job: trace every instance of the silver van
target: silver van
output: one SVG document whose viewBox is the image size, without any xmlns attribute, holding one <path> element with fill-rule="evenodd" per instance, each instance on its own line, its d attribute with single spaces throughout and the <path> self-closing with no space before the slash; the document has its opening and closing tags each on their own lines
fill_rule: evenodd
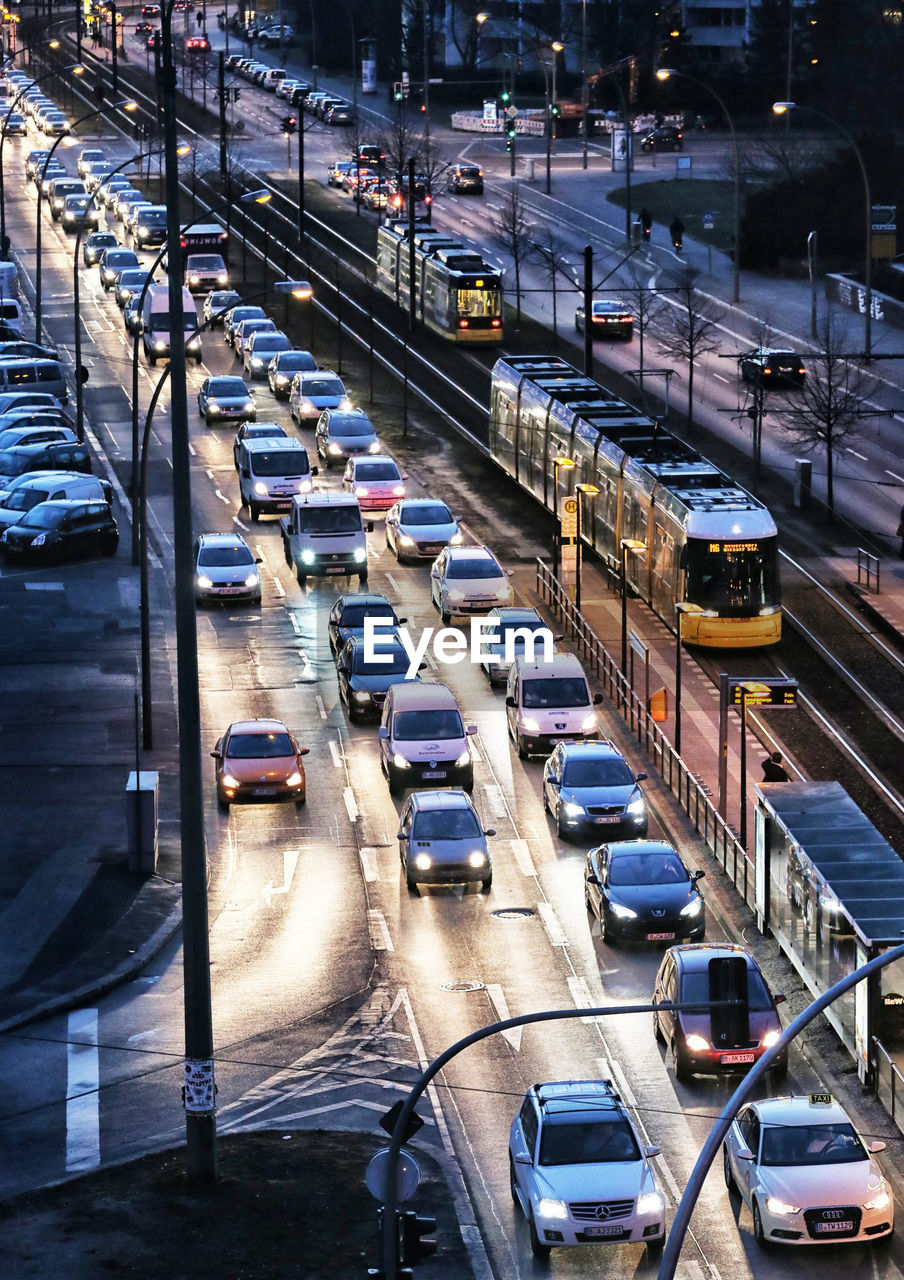
<svg viewBox="0 0 904 1280">
<path fill-rule="evenodd" d="M 6 491 L 0 506 L 0 530 L 17 522 L 23 513 L 42 502 L 63 499 L 76 499 L 81 501 L 104 500 L 112 503 L 112 487 L 109 482 L 92 475 L 52 471 L 28 472 L 11 483 Z"/>
<path fill-rule="evenodd" d="M 266 437 L 242 440 L 239 452 L 239 480 L 242 505 L 248 507 L 252 521 L 257 521 L 263 512 L 284 512 L 289 510 L 295 495 L 310 492 L 313 486 L 312 477 L 318 473 L 316 467 L 312 470 L 306 449 L 298 439 L 293 437 Z"/>
<path fill-rule="evenodd" d="M 509 733 L 522 759 L 532 754 L 549 755 L 558 742 L 568 740 L 593 740 L 599 738 L 599 722 L 593 707 L 603 702 L 602 694 L 592 695 L 586 676 L 579 660 L 573 654 L 554 654 L 551 661 L 536 661 L 516 656 L 508 677 L 506 707 Z"/>
<path fill-rule="evenodd" d="M 390 794 L 394 796 L 410 786 L 457 786 L 468 792 L 473 791 L 473 763 L 468 739 L 478 731 L 476 725 L 465 726 L 456 698 L 445 684 L 416 681 L 390 685 L 384 704 L 379 736 L 382 770 L 388 781 Z"/>
<path fill-rule="evenodd" d="M 68 391 L 62 367 L 59 361 L 51 359 L 21 358 L 0 363 L 0 394 L 8 392 L 39 390 L 52 394 L 63 404 L 68 403 Z"/>
</svg>

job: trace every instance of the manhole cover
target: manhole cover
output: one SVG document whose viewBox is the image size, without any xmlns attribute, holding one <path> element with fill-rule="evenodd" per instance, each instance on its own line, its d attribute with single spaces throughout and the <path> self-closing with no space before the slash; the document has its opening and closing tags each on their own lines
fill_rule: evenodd
<svg viewBox="0 0 904 1280">
<path fill-rule="evenodd" d="M 521 920 L 529 918 L 534 915 L 533 909 L 526 907 L 495 910 L 490 914 L 494 917 L 503 920 Z"/>
<path fill-rule="evenodd" d="M 459 981 L 442 984 L 440 989 L 452 992 L 461 993 L 468 993 L 484 990 L 484 984 L 479 981 Z"/>
</svg>

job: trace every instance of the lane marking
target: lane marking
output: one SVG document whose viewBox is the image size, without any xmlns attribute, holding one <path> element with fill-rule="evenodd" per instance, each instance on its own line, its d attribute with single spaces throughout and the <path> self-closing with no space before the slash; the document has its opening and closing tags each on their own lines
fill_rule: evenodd
<svg viewBox="0 0 904 1280">
<path fill-rule="evenodd" d="M 890 475 L 892 478 L 901 483 L 904 484 L 904 477 L 899 476 L 894 472 L 890 470 L 886 469 L 886 474 Z"/>
<path fill-rule="evenodd" d="M 297 636 L 302 637 L 302 631 L 301 624 L 294 610 L 290 610 L 289 613 L 290 622 Z"/>
<path fill-rule="evenodd" d="M 553 908 L 549 902 L 543 901 L 538 904 L 538 911 L 550 942 L 554 946 L 567 946 L 567 941 Z M 584 978 L 579 980 L 583 982 Z"/>
<path fill-rule="evenodd" d="M 290 889 L 300 854 L 298 850 L 283 850 L 283 885 L 275 886 L 272 878 L 264 887 L 262 893 L 269 907 L 274 896 L 288 894 Z"/>
<path fill-rule="evenodd" d="M 372 848 L 367 847 L 359 849 L 359 856 L 361 863 L 363 876 L 366 883 L 371 883 L 376 882 L 379 878 L 376 856 L 376 850 Z"/>
<path fill-rule="evenodd" d="M 321 695 L 317 694 L 315 697 L 321 719 L 325 721 L 328 717 Z"/>
<path fill-rule="evenodd" d="M 359 814 L 353 790 L 350 786 L 343 789 L 343 797 L 350 822 L 354 823 L 357 821 Z"/>
<path fill-rule="evenodd" d="M 276 592 L 279 597 L 284 598 L 286 593 L 279 579 L 274 575 L 271 579 Z"/>
<path fill-rule="evenodd" d="M 510 841 L 514 857 L 521 872 L 526 876 L 535 878 L 537 873 L 529 849 L 528 842 L 521 838 L 515 838 Z"/>
<path fill-rule="evenodd" d="M 99 1085 L 98 1014 L 95 1008 L 75 1010 L 68 1018 L 67 1028 L 66 1159 L 66 1170 L 81 1171 L 98 1167 L 100 1162 L 99 1123 Z"/>
<path fill-rule="evenodd" d="M 504 1021 L 511 1017 L 503 991 L 500 984 L 486 984 L 485 989 L 496 1013 L 497 1021 Z M 502 1036 L 512 1047 L 516 1052 L 520 1051 L 523 1027 L 517 1027 L 501 1032 Z"/>
<path fill-rule="evenodd" d="M 387 572 L 386 571 L 385 576 L 388 580 L 397 594 L 401 594 L 401 589 L 399 584 L 391 573 Z"/>
<path fill-rule="evenodd" d="M 342 763 L 337 742 L 331 739 L 328 743 L 328 746 L 331 754 L 334 767 L 338 768 L 342 768 Z"/>
<path fill-rule="evenodd" d="M 218 499 L 222 501 L 227 505 L 231 505 L 231 500 L 227 497 L 218 489 L 215 490 L 215 495 Z"/>
<path fill-rule="evenodd" d="M 849 447 L 846 447 L 846 451 L 865 463 L 869 459 L 864 455 Z"/>
<path fill-rule="evenodd" d="M 371 942 L 373 949 L 393 952 L 394 948 L 386 921 L 383 913 L 375 909 L 368 909 L 368 924 Z"/>
<path fill-rule="evenodd" d="M 488 803 L 495 817 L 500 818 L 506 816 L 507 810 L 507 806 L 501 788 L 498 784 L 484 784 L 484 789 Z"/>
<path fill-rule="evenodd" d="M 567 979 L 569 989 L 575 1008 L 590 1008 L 594 1006 L 586 979 L 582 976 L 571 975 Z M 580 1019 L 581 1023 L 595 1023 L 596 1019 L 592 1017 Z"/>
<path fill-rule="evenodd" d="M 25 590 L 42 591 L 64 591 L 65 587 L 63 582 L 25 582 L 24 585 Z"/>
</svg>

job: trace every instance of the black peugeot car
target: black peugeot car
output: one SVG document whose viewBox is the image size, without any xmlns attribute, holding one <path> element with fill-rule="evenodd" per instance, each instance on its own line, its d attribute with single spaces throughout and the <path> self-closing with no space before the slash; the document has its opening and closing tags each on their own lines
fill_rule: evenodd
<svg viewBox="0 0 904 1280">
<path fill-rule="evenodd" d="M 119 538 L 118 529 L 109 504 L 103 500 L 84 501 L 76 499 L 45 501 L 24 513 L 18 523 L 7 527 L 0 538 L 0 549 L 7 558 L 23 560 L 27 559 L 51 563 L 90 556 L 99 553 L 109 556 L 116 554 Z"/>
<path fill-rule="evenodd" d="M 691 873 L 671 845 L 658 840 L 633 840 L 609 843 L 590 850 L 585 864 L 585 903 L 598 920 L 603 939 L 611 946 L 623 941 L 650 942 L 699 941 L 705 936 L 705 916 L 703 900 L 697 889 L 697 882 L 705 873 L 701 871 Z"/>
</svg>

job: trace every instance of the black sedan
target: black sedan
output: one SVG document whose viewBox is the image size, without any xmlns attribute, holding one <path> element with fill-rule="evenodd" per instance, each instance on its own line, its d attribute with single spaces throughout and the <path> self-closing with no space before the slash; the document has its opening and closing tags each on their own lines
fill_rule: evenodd
<svg viewBox="0 0 904 1280">
<path fill-rule="evenodd" d="M 592 300 L 591 309 L 591 331 L 594 338 L 619 338 L 630 341 L 633 336 L 634 315 L 632 309 L 619 299 Z M 585 308 L 582 302 L 575 310 L 575 327 L 577 332 L 583 334 L 585 329 Z"/>
<path fill-rule="evenodd" d="M 42 502 L 24 514 L 18 523 L 7 527 L 0 538 L 0 551 L 9 559 L 26 559 L 50 563 L 89 556 L 99 552 L 107 556 L 115 555 L 119 540 L 118 529 L 109 504 L 103 500 L 84 501 L 71 499 Z"/>
<path fill-rule="evenodd" d="M 661 125 L 642 135 L 640 139 L 640 144 L 642 152 L 665 151 L 676 152 L 682 150 L 683 144 L 683 137 L 681 129 L 675 126 Z"/>
<path fill-rule="evenodd" d="M 392 629 L 404 623 L 407 619 L 397 617 L 392 605 L 385 596 L 373 593 L 347 593 L 340 596 L 330 611 L 328 623 L 330 649 L 335 659 L 348 640 L 353 636 L 363 637 L 365 632 L 365 619 L 380 619 L 389 624 L 376 628 L 379 637 L 390 637 Z"/>
<path fill-rule="evenodd" d="M 252 392 L 242 378 L 229 375 L 220 375 L 207 378 L 200 386 L 197 397 L 199 414 L 204 417 L 207 425 L 215 421 L 227 419 L 240 421 L 253 420 L 256 416 L 256 408 Z"/>
<path fill-rule="evenodd" d="M 17 339 L 16 340 L 0 341 L 0 360 L 21 359 L 58 359 L 58 351 L 54 348 L 25 340 Z"/>
<path fill-rule="evenodd" d="M 380 716 L 387 691 L 392 684 L 418 677 L 418 671 L 408 675 L 411 659 L 398 637 L 392 637 L 371 656 L 367 652 L 363 637 L 352 636 L 346 643 L 337 658 L 337 673 L 340 698 L 344 703 L 351 718 L 360 719 Z M 421 663 L 421 670 L 427 665 Z"/>
<path fill-rule="evenodd" d="M 96 266 L 104 251 L 108 248 L 119 247 L 119 242 L 115 234 L 110 231 L 97 231 L 88 235 L 83 246 L 83 262 L 86 267 Z"/>
<path fill-rule="evenodd" d="M 740 364 L 741 377 L 744 382 L 766 389 L 796 389 L 804 386 L 806 371 L 801 356 L 794 351 L 765 348 L 759 348 L 741 357 Z"/>
<path fill-rule="evenodd" d="M 703 900 L 696 887 L 704 871 L 690 873 L 672 846 L 660 841 L 644 840 L 606 844 L 590 850 L 585 863 L 585 904 L 599 922 L 602 938 L 611 946 L 624 941 L 649 942 L 673 942 L 677 939 L 702 940 L 705 934 L 705 916 Z"/>
</svg>

